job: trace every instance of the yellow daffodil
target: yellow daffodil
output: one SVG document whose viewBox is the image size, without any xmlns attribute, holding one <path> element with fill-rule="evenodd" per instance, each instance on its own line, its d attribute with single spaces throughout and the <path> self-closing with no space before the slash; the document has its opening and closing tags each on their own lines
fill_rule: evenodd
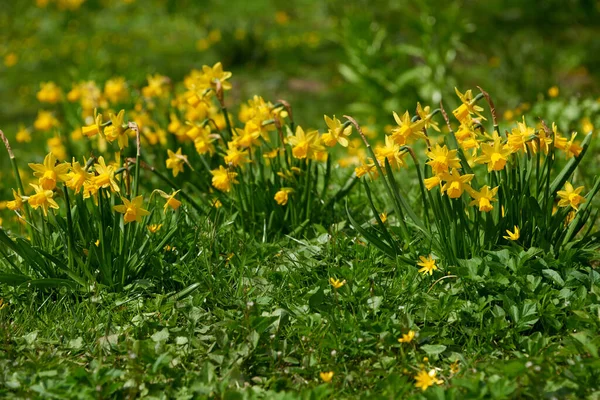
<svg viewBox="0 0 600 400">
<path fill-rule="evenodd" d="M 481 146 L 482 155 L 476 158 L 475 162 L 487 164 L 488 172 L 503 170 L 511 153 L 512 153 L 510 148 L 502 143 L 502 140 L 495 131 L 494 133 L 493 140 L 493 144 L 482 143 Z"/>
<path fill-rule="evenodd" d="M 523 117 L 523 122 L 517 122 L 517 127 L 512 129 L 510 133 L 507 136 L 507 145 L 511 152 L 515 153 L 522 150 L 527 154 L 527 144 L 530 139 L 535 135 L 535 129 L 532 127 L 528 127 L 525 121 L 525 117 Z"/>
<path fill-rule="evenodd" d="M 338 289 L 342 287 L 346 282 L 346 280 L 341 281 L 332 277 L 329 280 L 330 285 L 334 287 L 333 288 L 337 290 Z"/>
<path fill-rule="evenodd" d="M 469 204 L 471 206 L 477 206 L 481 212 L 490 212 L 493 208 L 492 202 L 497 200 L 494 197 L 498 191 L 498 187 L 491 189 L 487 186 L 483 186 L 480 191 L 476 191 L 472 189 L 468 189 L 470 194 L 473 199 Z"/>
<path fill-rule="evenodd" d="M 472 174 L 467 174 L 461 175 L 456 169 L 452 169 L 452 174 L 444 173 L 441 177 L 445 182 L 441 189 L 441 193 L 445 193 L 451 198 L 457 198 L 461 197 L 464 191 L 468 187 L 470 187 L 469 182 L 473 179 L 474 175 Z"/>
<path fill-rule="evenodd" d="M 570 182 L 566 182 L 564 189 L 557 192 L 557 194 L 560 198 L 558 205 L 560 207 L 571 207 L 576 210 L 578 210 L 580 204 L 584 203 L 586 200 L 583 196 L 579 195 L 584 188 L 584 185 L 574 189 Z"/>
<path fill-rule="evenodd" d="M 321 378 L 323 382 L 328 383 L 331 381 L 334 375 L 334 372 L 332 371 L 328 371 L 330 372 L 320 372 L 320 378 Z"/>
<path fill-rule="evenodd" d="M 274 198 L 279 205 L 286 205 L 288 201 L 289 197 L 289 194 L 294 192 L 295 191 L 291 188 L 282 188 L 275 194 Z"/>
<path fill-rule="evenodd" d="M 69 168 L 69 164 L 62 164 L 56 165 L 56 157 L 50 152 L 44 159 L 43 164 L 28 163 L 29 167 L 35 171 L 34 176 L 38 177 L 41 187 L 45 190 L 52 190 L 55 188 L 58 181 L 64 181 L 68 179 L 67 174 Z"/>
<path fill-rule="evenodd" d="M 45 83 L 40 83 L 40 91 L 37 92 L 36 96 L 39 101 L 52 104 L 58 103 L 60 101 L 62 93 L 61 89 L 53 82 L 49 82 Z"/>
<path fill-rule="evenodd" d="M 160 195 L 162 197 L 166 200 L 165 204 L 163 208 L 163 211 L 165 214 L 168 208 L 173 208 L 171 209 L 176 210 L 181 206 L 182 202 L 178 200 L 174 197 L 181 191 L 179 190 L 175 191 L 170 194 L 170 195 L 160 190 L 156 190 Z"/>
<path fill-rule="evenodd" d="M 440 185 L 442 181 L 440 176 L 437 175 L 432 177 L 424 179 L 424 183 L 426 188 L 429 190 L 431 190 L 436 187 Z"/>
<path fill-rule="evenodd" d="M 520 229 L 515 224 L 514 229 L 514 230 L 512 233 L 510 230 L 506 230 L 507 236 L 503 236 L 505 239 L 513 241 L 517 241 L 520 237 Z"/>
<path fill-rule="evenodd" d="M 93 177 L 91 181 L 93 185 L 91 187 L 95 186 L 97 189 L 102 188 L 110 188 L 114 192 L 119 192 L 120 190 L 119 186 L 115 178 L 115 174 L 116 168 L 112 165 L 106 165 L 104 158 L 101 155 L 98 159 L 98 163 L 94 163 L 94 169 L 97 175 Z M 85 182 L 84 184 L 84 193 L 85 191 Z"/>
<path fill-rule="evenodd" d="M 232 87 L 231 83 L 227 81 L 232 75 L 232 73 L 227 71 L 223 71 L 223 68 L 221 62 L 218 62 L 212 67 L 205 65 L 202 68 L 203 76 L 201 77 L 202 81 L 206 83 L 206 88 L 211 87 L 216 88 L 216 81 L 219 81 L 223 90 L 230 90 Z"/>
<path fill-rule="evenodd" d="M 375 151 L 374 151 L 377 159 L 381 166 L 385 166 L 385 160 L 387 159 L 389 163 L 391 168 L 402 168 L 405 164 L 403 157 L 404 153 L 401 153 L 400 149 L 400 145 L 395 142 L 391 136 L 385 136 L 385 146 L 376 146 Z"/>
<path fill-rule="evenodd" d="M 349 142 L 348 138 L 352 131 L 352 126 L 348 125 L 344 126 L 334 115 L 333 119 L 325 115 L 324 119 L 328 128 L 328 132 L 322 135 L 321 139 L 324 144 L 329 147 L 333 147 L 337 143 L 344 147 L 348 147 Z"/>
<path fill-rule="evenodd" d="M 12 192 L 14 200 L 6 202 L 6 206 L 9 210 L 14 211 L 20 210 L 22 208 L 23 204 L 23 200 L 21 196 L 13 189 L 12 188 Z"/>
<path fill-rule="evenodd" d="M 84 170 L 81 166 L 79 162 L 75 161 L 74 157 L 71 166 L 71 171 L 67 175 L 67 179 L 65 180 L 65 184 L 76 193 L 79 193 L 83 186 L 85 182 L 91 179 L 93 175 Z"/>
<path fill-rule="evenodd" d="M 109 113 L 109 117 L 111 121 L 111 125 L 104 127 L 104 134 L 108 142 L 111 143 L 115 140 L 117 140 L 120 150 L 128 146 L 128 135 L 130 130 L 123 127 L 124 117 L 125 110 L 122 110 L 116 115 Z"/>
<path fill-rule="evenodd" d="M 245 148 L 250 148 L 259 145 L 260 142 L 259 139 L 261 136 L 261 129 L 259 124 L 255 120 L 251 120 L 246 122 L 243 129 L 236 128 L 236 133 L 232 141 L 233 141 L 237 147 L 244 149 Z"/>
<path fill-rule="evenodd" d="M 393 114 L 395 120 L 398 126 L 392 129 L 390 137 L 399 146 L 403 146 L 410 143 L 420 137 L 423 138 L 425 137 L 422 130 L 426 123 L 426 120 L 419 120 L 415 122 L 412 122 L 409 112 L 407 111 L 400 117 L 395 111 Z"/>
<path fill-rule="evenodd" d="M 53 198 L 53 191 L 45 189 L 39 185 L 31 184 L 29 185 L 35 190 L 36 194 L 28 197 L 28 202 L 33 209 L 41 207 L 45 216 L 46 216 L 49 208 L 57 209 L 60 207 Z"/>
<path fill-rule="evenodd" d="M 23 126 L 20 126 L 19 129 L 16 134 L 15 138 L 18 143 L 28 143 L 32 140 L 30 131 Z"/>
<path fill-rule="evenodd" d="M 230 142 L 227 144 L 228 148 L 224 157 L 225 163 L 236 167 L 240 166 L 249 162 L 248 157 L 248 150 L 243 150 L 238 149 L 234 143 Z"/>
<path fill-rule="evenodd" d="M 421 370 L 415 377 L 415 387 L 420 388 L 424 391 L 429 387 L 435 385 L 435 384 L 439 385 L 443 383 L 443 381 L 436 378 L 436 369 L 432 369 L 428 372 L 425 370 Z"/>
<path fill-rule="evenodd" d="M 166 168 L 174 170 L 172 171 L 174 178 L 181 172 L 183 172 L 184 168 L 183 166 L 186 159 L 186 155 L 182 155 L 181 147 L 175 153 L 169 149 L 167 151 L 168 155 L 168 159 L 166 161 Z"/>
<path fill-rule="evenodd" d="M 433 128 L 435 131 L 440 132 L 440 127 L 439 129 L 438 123 L 432 120 L 433 115 L 430 111 L 430 107 L 428 105 L 424 108 L 422 108 L 421 104 L 417 102 L 417 114 L 419 117 L 422 122 L 423 120 L 424 128 L 426 129 Z"/>
<path fill-rule="evenodd" d="M 295 135 L 290 135 L 287 137 L 287 141 L 292 147 L 292 153 L 295 158 L 300 159 L 309 158 L 314 159 L 317 152 L 326 150 L 321 144 L 318 131 L 315 130 L 305 133 L 301 126 L 297 126 L 296 129 Z"/>
<path fill-rule="evenodd" d="M 218 166 L 220 167 L 211 171 L 212 176 L 212 185 L 220 191 L 229 192 L 231 188 L 233 183 L 239 183 L 235 178 L 239 175 L 235 172 L 230 171 L 226 168 L 222 166 Z"/>
<path fill-rule="evenodd" d="M 409 343 L 414 339 L 415 335 L 415 331 L 411 330 L 409 330 L 408 333 L 404 334 L 402 334 L 402 337 L 398 339 L 398 342 L 401 343 Z"/>
<path fill-rule="evenodd" d="M 467 90 L 463 95 L 456 87 L 455 92 L 460 99 L 462 103 L 457 109 L 453 110 L 453 114 L 458 121 L 462 123 L 466 121 L 470 118 L 471 114 L 475 114 L 480 118 L 484 120 L 486 119 L 479 113 L 484 110 L 483 108 L 475 104 L 473 95 L 471 90 Z"/>
<path fill-rule="evenodd" d="M 52 112 L 40 110 L 34 123 L 34 129 L 41 131 L 48 131 L 55 127 L 59 125 L 58 120 L 54 116 Z"/>
<path fill-rule="evenodd" d="M 417 271 L 422 273 L 425 275 L 427 274 L 432 275 L 434 270 L 437 270 L 438 268 L 436 265 L 436 261 L 430 256 L 427 257 L 423 256 L 419 256 L 420 262 L 417 262 L 417 265 L 423 267 Z"/>
<path fill-rule="evenodd" d="M 112 103 L 117 103 L 127 98 L 128 94 L 127 85 L 123 77 L 118 77 L 111 79 L 107 80 L 104 87 L 104 95 L 107 100 Z"/>
<path fill-rule="evenodd" d="M 439 174 L 448 172 L 449 168 L 460 168 L 460 161 L 457 156 L 457 150 L 449 150 L 445 144 L 442 148 L 438 143 L 430 150 L 425 153 L 429 159 L 426 164 L 430 165 L 434 174 Z"/>
<path fill-rule="evenodd" d="M 365 161 L 359 166 L 355 168 L 355 172 L 357 177 L 360 178 L 365 175 L 367 174 L 371 175 L 372 178 L 377 178 L 378 174 L 377 168 L 373 159 L 370 158 L 366 161 Z"/>
<path fill-rule="evenodd" d="M 125 198 L 122 198 L 123 204 L 121 205 L 114 206 L 114 210 L 124 215 L 123 219 L 125 224 L 135 221 L 139 223 L 142 221 L 142 217 L 146 216 L 150 214 L 150 212 L 142 208 L 143 202 L 143 196 L 140 195 L 136 197 L 131 201 Z"/>
</svg>

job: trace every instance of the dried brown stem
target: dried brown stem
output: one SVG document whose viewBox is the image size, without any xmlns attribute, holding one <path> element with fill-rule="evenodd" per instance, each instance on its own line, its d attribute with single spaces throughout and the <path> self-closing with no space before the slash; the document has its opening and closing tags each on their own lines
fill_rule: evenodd
<svg viewBox="0 0 600 400">
<path fill-rule="evenodd" d="M 489 94 L 485 91 L 479 86 L 476 87 L 481 91 L 481 92 L 486 99 L 490 108 L 493 124 L 494 126 L 498 126 L 495 106 Z"/>
</svg>

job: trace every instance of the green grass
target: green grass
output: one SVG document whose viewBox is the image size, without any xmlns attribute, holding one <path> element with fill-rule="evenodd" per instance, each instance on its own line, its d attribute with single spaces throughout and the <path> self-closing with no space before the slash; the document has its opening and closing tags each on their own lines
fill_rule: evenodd
<svg viewBox="0 0 600 400">
<path fill-rule="evenodd" d="M 198 239 L 192 243 L 190 232 L 173 239 L 175 250 L 164 253 L 164 259 L 173 262 L 165 271 L 169 277 L 162 292 L 150 282 L 139 282 L 120 294 L 98 291 L 88 294 L 20 288 L 2 290 L 6 306 L 0 311 L 1 395 L 6 398 L 41 397 L 66 398 L 129 398 L 146 395 L 155 398 L 471 398 L 594 398 L 599 395 L 598 316 L 600 309 L 600 275 L 591 267 L 571 262 L 568 254 L 556 259 L 537 250 L 507 249 L 465 262 L 431 277 L 418 274 L 416 268 L 392 262 L 344 231 L 323 232 L 311 241 L 286 239 L 272 244 L 259 244 L 228 229 L 200 225 Z M 414 377 L 423 364 L 425 369 L 437 368 L 444 383 L 425 392 L 414 388 Z M 418 333 L 411 344 L 396 341 L 410 329 Z M 332 383 L 322 384 L 318 373 L 331 370 L 335 373 Z M 330 276 L 347 281 L 337 292 L 327 283 Z M 450 373 L 450 364 L 457 360 L 460 370 L 455 374 Z M 193 231 L 193 226 L 182 226 L 181 232 Z"/>
</svg>

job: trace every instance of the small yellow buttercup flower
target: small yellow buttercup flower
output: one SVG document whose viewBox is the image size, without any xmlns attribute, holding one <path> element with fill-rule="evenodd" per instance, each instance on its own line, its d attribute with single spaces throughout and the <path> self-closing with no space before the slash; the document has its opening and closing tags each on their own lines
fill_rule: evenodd
<svg viewBox="0 0 600 400">
<path fill-rule="evenodd" d="M 436 378 L 436 373 L 437 373 L 435 369 L 431 369 L 428 373 L 426 370 L 421 370 L 415 377 L 415 387 L 420 388 L 424 391 L 429 387 L 435 384 L 441 385 L 444 382 L 441 380 Z"/>
<path fill-rule="evenodd" d="M 520 229 L 515 224 L 514 229 L 514 230 L 512 233 L 510 230 L 506 230 L 507 236 L 503 236 L 504 238 L 508 240 L 515 241 L 519 239 L 520 237 Z"/>
<path fill-rule="evenodd" d="M 341 281 L 332 277 L 329 279 L 329 283 L 335 288 L 333 289 L 338 289 L 342 287 L 346 282 L 346 280 Z"/>
<path fill-rule="evenodd" d="M 151 224 L 147 226 L 147 229 L 150 231 L 148 232 L 154 233 L 158 232 L 161 229 L 162 225 L 163 224 Z"/>
<path fill-rule="evenodd" d="M 548 89 L 548 95 L 552 98 L 554 98 L 558 96 L 559 94 L 559 89 L 557 86 L 553 86 Z"/>
<path fill-rule="evenodd" d="M 408 333 L 404 334 L 402 334 L 402 337 L 398 339 L 398 342 L 401 343 L 409 343 L 414 339 L 415 335 L 415 331 L 411 330 L 409 330 Z"/>
<path fill-rule="evenodd" d="M 323 382 L 328 383 L 331 381 L 334 375 L 334 372 L 332 371 L 328 371 L 330 372 L 320 372 L 320 378 L 321 378 Z"/>
<path fill-rule="evenodd" d="M 436 265 L 436 261 L 430 256 L 426 257 L 424 256 L 420 256 L 420 262 L 417 262 L 417 265 L 423 267 L 417 271 L 422 273 L 425 275 L 427 274 L 432 275 L 434 270 L 437 270 L 438 268 Z"/>
</svg>

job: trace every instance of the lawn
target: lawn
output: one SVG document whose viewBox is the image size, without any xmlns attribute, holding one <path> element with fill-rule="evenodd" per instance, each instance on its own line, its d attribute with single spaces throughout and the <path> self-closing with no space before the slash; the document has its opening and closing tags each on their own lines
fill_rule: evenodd
<svg viewBox="0 0 600 400">
<path fill-rule="evenodd" d="M 594 128 L 600 125 L 597 4 L 588 2 L 530 4 L 517 1 L 302 1 L 292 4 L 280 1 L 40 0 L 8 3 L 0 12 L 0 137 L 0 398 L 415 399 L 600 399 L 600 301 L 599 146 Z"/>
</svg>

